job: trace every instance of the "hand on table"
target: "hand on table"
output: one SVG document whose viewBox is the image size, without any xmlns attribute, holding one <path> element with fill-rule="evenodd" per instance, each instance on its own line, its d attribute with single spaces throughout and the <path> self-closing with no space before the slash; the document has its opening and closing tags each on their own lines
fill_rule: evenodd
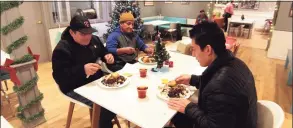
<svg viewBox="0 0 293 128">
<path fill-rule="evenodd" d="M 186 106 L 192 101 L 187 100 L 189 99 L 183 99 L 173 98 L 169 100 L 168 103 L 168 107 L 181 113 L 185 113 L 185 110 Z"/>
</svg>

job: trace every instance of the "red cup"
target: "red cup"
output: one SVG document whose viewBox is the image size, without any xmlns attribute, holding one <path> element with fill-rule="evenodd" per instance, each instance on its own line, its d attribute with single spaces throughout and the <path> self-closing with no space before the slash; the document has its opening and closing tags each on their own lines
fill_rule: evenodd
<svg viewBox="0 0 293 128">
<path fill-rule="evenodd" d="M 169 67 L 172 68 L 173 66 L 173 61 L 169 61 Z"/>
<path fill-rule="evenodd" d="M 147 75 L 147 69 L 139 69 L 140 73 L 140 77 L 145 78 Z"/>
<path fill-rule="evenodd" d="M 146 94 L 148 87 L 144 86 L 141 86 L 137 87 L 138 94 L 138 98 L 141 98 L 142 99 L 146 97 Z"/>
<path fill-rule="evenodd" d="M 166 60 L 165 63 L 165 65 L 169 65 L 169 60 Z"/>
</svg>

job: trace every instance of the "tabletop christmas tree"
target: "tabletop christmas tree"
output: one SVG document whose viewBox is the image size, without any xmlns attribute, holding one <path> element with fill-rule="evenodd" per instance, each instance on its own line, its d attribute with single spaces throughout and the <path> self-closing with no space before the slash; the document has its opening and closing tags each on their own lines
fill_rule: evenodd
<svg viewBox="0 0 293 128">
<path fill-rule="evenodd" d="M 163 66 L 165 61 L 168 61 L 170 58 L 170 56 L 168 52 L 165 47 L 165 43 L 162 42 L 162 37 L 161 39 L 159 31 L 158 29 L 158 25 L 156 28 L 157 33 L 156 31 L 155 43 L 154 56 L 154 57 L 157 63 L 157 67 L 152 69 L 152 71 L 156 72 L 160 70 Z"/>
<path fill-rule="evenodd" d="M 140 9 L 138 5 L 138 2 L 132 1 L 117 1 L 116 3 L 115 1 L 115 6 L 112 13 L 111 15 L 110 13 L 111 21 L 109 21 L 107 26 L 109 27 L 109 28 L 105 34 L 103 36 L 104 40 L 107 40 L 109 34 L 113 32 L 119 25 L 120 14 L 124 12 L 131 12 L 133 15 L 135 19 L 134 24 L 134 28 L 133 28 L 135 33 L 139 35 L 141 38 L 143 35 L 142 31 L 143 25 L 143 24 L 142 20 L 140 16 Z"/>
</svg>

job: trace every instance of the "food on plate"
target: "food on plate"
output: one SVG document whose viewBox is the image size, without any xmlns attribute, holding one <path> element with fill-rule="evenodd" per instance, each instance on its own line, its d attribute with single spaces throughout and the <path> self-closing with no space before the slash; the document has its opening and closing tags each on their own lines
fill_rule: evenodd
<svg viewBox="0 0 293 128">
<path fill-rule="evenodd" d="M 112 73 L 108 75 L 106 75 L 102 81 L 102 84 L 106 85 L 104 86 L 113 87 L 117 87 L 124 83 L 126 80 L 127 79 L 123 76 L 115 72 L 116 73 Z"/>
<path fill-rule="evenodd" d="M 155 58 L 152 56 L 146 56 L 142 57 L 142 62 L 147 63 L 154 63 L 155 62 Z"/>
<path fill-rule="evenodd" d="M 133 75 L 130 73 L 124 73 L 123 75 L 127 77 L 131 77 Z"/>
<path fill-rule="evenodd" d="M 171 82 L 172 83 L 172 86 L 169 86 L 168 84 L 165 86 L 164 87 L 161 91 L 161 95 L 164 97 L 169 98 L 184 98 L 190 93 L 188 89 L 187 90 L 186 86 L 179 84 L 177 84 L 173 85 L 175 83 Z"/>
<path fill-rule="evenodd" d="M 171 81 L 166 84 L 171 87 L 177 86 L 176 85 L 176 81 L 174 80 Z"/>
</svg>

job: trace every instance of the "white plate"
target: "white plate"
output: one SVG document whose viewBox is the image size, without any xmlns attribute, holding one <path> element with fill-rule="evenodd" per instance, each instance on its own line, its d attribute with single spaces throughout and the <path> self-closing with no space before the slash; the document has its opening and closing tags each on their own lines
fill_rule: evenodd
<svg viewBox="0 0 293 128">
<path fill-rule="evenodd" d="M 110 87 L 103 84 L 102 81 L 103 80 L 105 76 L 104 76 L 98 80 L 97 84 L 99 84 L 97 85 L 103 88 L 113 89 L 120 88 L 121 88 L 129 84 L 130 82 L 129 78 L 123 75 L 120 75 L 126 78 L 126 81 L 122 84 L 116 87 Z"/>
<path fill-rule="evenodd" d="M 156 65 L 157 63 L 158 62 L 148 63 L 144 63 L 142 60 L 143 57 L 139 57 L 138 60 L 140 63 L 147 65 Z"/>
<path fill-rule="evenodd" d="M 161 94 L 162 90 L 162 88 L 159 88 L 163 86 L 160 86 L 160 87 L 158 87 L 157 96 L 158 97 L 161 99 L 166 100 L 164 101 L 168 101 L 170 98 L 165 96 Z M 184 98 L 181 99 L 187 99 L 193 94 L 191 90 L 185 85 L 184 85 L 188 91 L 189 93 L 188 92 Z"/>
</svg>

